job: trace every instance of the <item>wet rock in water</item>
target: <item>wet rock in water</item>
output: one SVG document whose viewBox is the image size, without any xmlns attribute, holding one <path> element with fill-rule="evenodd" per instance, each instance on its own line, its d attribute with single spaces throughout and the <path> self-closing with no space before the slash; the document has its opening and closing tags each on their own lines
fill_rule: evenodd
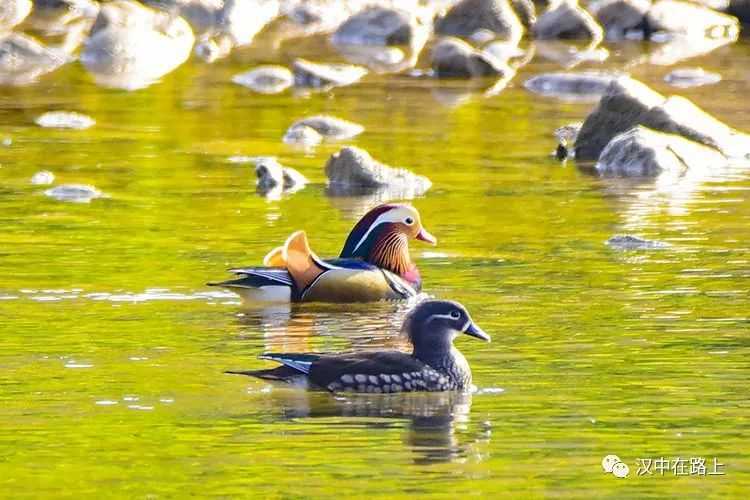
<svg viewBox="0 0 750 500">
<path fill-rule="evenodd" d="M 280 5 L 278 0 L 225 0 L 214 13 L 213 22 L 209 25 L 196 43 L 195 52 L 197 56 L 207 62 L 212 62 L 228 55 L 234 47 L 248 46 L 261 30 L 278 16 L 280 12 Z"/>
<path fill-rule="evenodd" d="M 402 49 L 395 47 L 365 46 L 357 45 L 338 45 L 336 50 L 350 62 L 355 64 L 367 66 L 368 68 L 377 72 L 396 72 L 409 67 L 413 67 L 414 63 L 409 63 L 406 59 L 406 54 Z"/>
<path fill-rule="evenodd" d="M 595 168 L 600 175 L 607 177 L 654 177 L 666 172 L 678 177 L 688 169 L 703 169 L 708 170 L 726 165 L 726 158 L 716 150 L 676 135 L 656 132 L 640 125 L 614 137 L 601 153 Z"/>
<path fill-rule="evenodd" d="M 638 125 L 642 125 L 658 131 L 675 134 L 717 150 L 726 157 L 743 158 L 750 154 L 750 136 L 739 132 L 724 124 L 708 114 L 688 100 L 678 96 L 672 96 L 667 99 L 642 83 L 627 77 L 622 77 L 613 81 L 601 99 L 598 105 L 587 117 L 576 141 L 576 157 L 580 160 L 596 160 L 613 137 Z"/>
<path fill-rule="evenodd" d="M 646 18 L 648 29 L 651 33 L 665 33 L 671 36 L 680 36 L 715 39 L 722 38 L 736 39 L 739 32 L 739 24 L 736 18 L 713 10 L 694 3 L 675 0 L 658 0 L 648 12 Z"/>
<path fill-rule="evenodd" d="M 477 50 L 467 43 L 459 39 L 451 37 L 446 37 L 438 41 L 432 50 L 432 68 L 437 78 L 466 78 L 491 76 L 510 77 L 514 72 L 507 63 L 498 59 L 489 53 Z"/>
<path fill-rule="evenodd" d="M 274 94 L 282 92 L 292 86 L 294 80 L 291 70 L 281 66 L 267 65 L 269 66 L 261 66 L 247 72 L 236 75 L 232 78 L 232 82 L 241 85 L 259 93 L 268 94 Z"/>
<path fill-rule="evenodd" d="M 328 64 L 316 63 L 299 58 L 295 60 L 293 64 L 294 85 L 298 87 L 317 88 L 327 89 L 328 88 L 349 85 L 355 83 L 368 73 L 367 69 L 360 66 L 341 64 Z"/>
<path fill-rule="evenodd" d="M 92 200 L 97 198 L 104 197 L 103 193 L 93 186 L 78 184 L 65 184 L 49 189 L 44 192 L 45 195 L 59 201 L 64 201 L 82 203 L 88 203 Z"/>
<path fill-rule="evenodd" d="M 65 33 L 73 23 L 80 20 L 85 19 L 93 21 L 97 16 L 99 9 L 98 3 L 92 0 L 34 0 L 34 7 L 25 24 L 34 30 L 42 32 L 52 35 Z"/>
<path fill-rule="evenodd" d="M 33 175 L 30 181 L 32 185 L 48 185 L 54 183 L 55 177 L 53 173 L 49 171 L 44 170 L 38 172 Z"/>
<path fill-rule="evenodd" d="M 608 246 L 618 250 L 651 250 L 664 249 L 672 246 L 668 243 L 655 240 L 649 240 L 636 236 L 627 234 L 625 235 L 615 235 L 609 238 L 605 243 Z"/>
<path fill-rule="evenodd" d="M 431 182 L 425 177 L 410 172 L 402 168 L 396 168 L 385 165 L 375 160 L 364 150 L 350 146 L 342 149 L 330 157 L 325 168 L 329 183 L 331 194 L 348 194 L 360 192 L 364 194 L 384 188 L 398 192 L 404 197 L 412 197 L 421 195 L 431 187 Z"/>
<path fill-rule="evenodd" d="M 56 111 L 54 112 L 48 112 L 36 118 L 35 123 L 40 126 L 46 128 L 59 128 L 83 130 L 92 127 L 96 122 L 91 117 L 78 113 L 72 112 Z"/>
<path fill-rule="evenodd" d="M 309 182 L 303 175 L 293 168 L 282 166 L 275 158 L 269 157 L 256 158 L 255 171 L 257 178 L 257 188 L 259 193 L 267 196 L 272 193 L 278 194 L 278 191 L 287 192 L 293 192 L 303 188 Z"/>
<path fill-rule="evenodd" d="M 55 70 L 71 60 L 70 56 L 63 50 L 47 47 L 31 37 L 17 33 L 13 33 L 5 35 L 0 35 L 0 85 L 10 85 L 19 86 L 31 84 L 40 77 Z"/>
<path fill-rule="evenodd" d="M 531 30 L 537 19 L 536 14 L 536 8 L 532 0 L 511 0 L 511 4 L 517 16 L 526 30 Z"/>
<path fill-rule="evenodd" d="M 435 21 L 435 33 L 442 35 L 464 37 L 470 37 L 479 31 L 484 30 L 495 33 L 497 37 L 510 41 L 517 42 L 521 39 L 524 29 L 518 17 L 507 0 L 461 0 L 446 12 L 444 16 Z"/>
<path fill-rule="evenodd" d="M 3 0 L 0 4 L 0 32 L 9 31 L 22 22 L 29 14 L 31 12 L 32 4 L 31 0 Z"/>
<path fill-rule="evenodd" d="M 604 148 L 613 137 L 637 125 L 644 114 L 664 101 L 664 97 L 639 81 L 626 77 L 621 77 L 611 82 L 595 109 L 586 118 L 577 139 L 575 148 L 576 158 L 580 160 L 596 160 Z"/>
<path fill-rule="evenodd" d="M 664 80 L 672 86 L 680 88 L 687 88 L 714 84 L 720 82 L 722 78 L 720 74 L 711 72 L 707 72 L 701 68 L 681 68 L 674 70 L 665 76 Z"/>
<path fill-rule="evenodd" d="M 406 11 L 398 9 L 372 6 L 352 16 L 340 26 L 332 36 L 333 43 L 339 45 L 377 45 L 381 46 L 394 45 L 410 45 L 414 32 L 418 29 L 416 16 Z"/>
<path fill-rule="evenodd" d="M 331 140 L 344 140 L 352 138 L 360 134 L 364 131 L 364 127 L 355 123 L 328 115 L 315 115 L 294 122 L 288 129 L 287 134 L 293 130 L 299 128 L 311 128 L 323 138 Z"/>
<path fill-rule="evenodd" d="M 651 0 L 596 0 L 589 5 L 589 9 L 591 13 L 595 18 L 604 28 L 606 33 L 606 37 L 611 40 L 624 40 L 629 33 L 643 33 L 645 29 L 646 14 L 650 9 L 652 4 Z"/>
<path fill-rule="evenodd" d="M 93 74 L 97 82 L 103 85 L 131 90 L 145 87 L 153 83 L 182 64 L 189 57 L 194 41 L 194 36 L 188 23 L 180 17 L 148 8 L 130 0 L 116 0 L 102 6 L 89 38 L 85 43 L 81 59 L 86 69 Z"/>
<path fill-rule="evenodd" d="M 618 75 L 595 72 L 566 73 L 547 73 L 538 75 L 531 78 L 524 83 L 524 87 L 532 92 L 543 95 L 571 101 L 595 101 L 603 95 L 611 83 Z"/>
<path fill-rule="evenodd" d="M 579 6 L 577 0 L 557 0 L 551 2 L 547 10 L 540 15 L 533 27 L 534 36 L 539 39 L 590 39 L 598 43 L 603 39 L 603 29 L 587 11 Z"/>
<path fill-rule="evenodd" d="M 288 129 L 282 139 L 284 143 L 305 148 L 310 148 L 319 144 L 323 141 L 323 136 L 310 126 L 293 126 Z"/>
<path fill-rule="evenodd" d="M 555 152 L 555 157 L 559 160 L 564 160 L 574 155 L 574 151 L 572 149 L 582 125 L 582 122 L 575 122 L 558 128 L 553 132 L 558 142 L 558 146 Z"/>
<path fill-rule="evenodd" d="M 733 43 L 736 39 L 723 37 L 717 38 L 700 37 L 696 36 L 675 35 L 666 37 L 666 42 L 655 45 L 648 55 L 647 62 L 654 65 L 670 66 L 687 59 L 701 56 L 709 53 L 725 45 Z"/>
<path fill-rule="evenodd" d="M 583 63 L 591 62 L 600 63 L 606 61 L 609 56 L 609 52 L 604 47 L 598 47 L 599 42 L 595 41 L 588 42 L 585 46 L 578 46 L 572 42 L 559 40 L 536 40 L 533 45 L 537 53 L 542 57 L 556 62 L 566 69 L 571 69 Z"/>
</svg>

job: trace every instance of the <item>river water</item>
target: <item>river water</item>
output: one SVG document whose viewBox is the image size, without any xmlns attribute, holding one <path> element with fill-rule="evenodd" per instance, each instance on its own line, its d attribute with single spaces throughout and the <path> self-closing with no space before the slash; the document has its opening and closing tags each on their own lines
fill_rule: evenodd
<svg viewBox="0 0 750 500">
<path fill-rule="evenodd" d="M 500 94 L 485 96 L 481 85 L 390 75 L 370 75 L 360 84 L 326 93 L 258 95 L 230 82 L 231 76 L 262 62 L 286 62 L 297 55 L 333 61 L 331 50 L 307 43 L 283 45 L 279 51 L 245 50 L 212 66 L 191 62 L 144 91 L 128 92 L 98 87 L 79 65 L 69 65 L 32 86 L 0 89 L 0 221 L 0 495 L 5 496 L 229 497 L 416 496 L 526 495 L 532 497 L 742 497 L 750 486 L 748 374 L 750 349 L 750 170 L 740 164 L 710 175 L 632 183 L 606 181 L 552 158 L 555 127 L 584 118 L 594 104 L 537 96 L 522 88 L 524 79 L 561 66 L 538 55 Z M 428 294 L 462 301 L 493 339 L 491 345 L 460 338 L 457 343 L 472 365 L 477 392 L 469 396 L 441 395 L 342 397 L 272 388 L 264 382 L 223 374 L 223 370 L 269 366 L 255 357 L 263 351 L 332 351 L 403 347 L 396 330 L 409 304 L 243 309 L 234 295 L 204 286 L 204 282 L 225 277 L 228 266 L 254 264 L 295 229 L 305 229 L 319 255 L 336 255 L 355 220 L 376 200 L 327 196 L 323 165 L 342 144 L 325 144 L 310 152 L 290 148 L 279 140 L 291 121 L 314 113 L 328 113 L 363 124 L 367 131 L 352 142 L 385 163 L 406 167 L 433 180 L 433 189 L 413 202 L 439 246 L 412 245 Z M 656 48 L 638 44 L 611 46 L 609 62 L 582 67 L 624 69 L 661 92 L 682 94 L 739 130 L 750 131 L 750 46 L 744 41 L 680 64 L 722 73 L 722 83 L 686 90 L 670 88 L 662 79 L 673 68 L 636 63 Z M 312 179 L 308 188 L 274 202 L 255 194 L 253 168 L 240 157 L 272 154 Z M 92 183 L 107 196 L 84 204 L 56 201 L 28 181 L 39 170 L 52 170 L 60 183 Z M 663 458 L 719 461 L 721 475 L 637 474 L 638 460 Z M 32 120 L 50 109 L 81 111 L 98 122 L 85 131 L 41 129 Z M 670 244 L 663 250 L 621 251 L 605 245 L 607 238 L 624 232 Z M 631 470 L 624 480 L 602 472 L 600 462 L 615 453 Z"/>
</svg>

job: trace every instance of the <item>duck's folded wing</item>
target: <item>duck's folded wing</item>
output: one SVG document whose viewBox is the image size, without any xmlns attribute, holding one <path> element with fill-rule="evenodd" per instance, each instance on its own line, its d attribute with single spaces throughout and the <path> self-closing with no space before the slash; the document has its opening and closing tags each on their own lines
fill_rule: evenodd
<svg viewBox="0 0 750 500">
<path fill-rule="evenodd" d="M 221 286 L 231 288 L 258 288 L 270 286 L 284 286 L 294 288 L 294 283 L 289 273 L 286 269 L 280 268 L 252 267 L 250 268 L 240 268 L 230 269 L 238 278 L 221 282 L 212 282 L 207 284 L 211 286 Z"/>
<path fill-rule="evenodd" d="M 344 390 L 348 387 L 355 388 L 359 385 L 381 385 L 385 383 L 398 383 L 415 372 L 422 372 L 425 368 L 424 364 L 409 354 L 397 351 L 383 351 L 381 352 L 368 352 L 349 355 L 321 356 L 311 364 L 309 377 L 315 384 L 330 390 Z"/>
</svg>

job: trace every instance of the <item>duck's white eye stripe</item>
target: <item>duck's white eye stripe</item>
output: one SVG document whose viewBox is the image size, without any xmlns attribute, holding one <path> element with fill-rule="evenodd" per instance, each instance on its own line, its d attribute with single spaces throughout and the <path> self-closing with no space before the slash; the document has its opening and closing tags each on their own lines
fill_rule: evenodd
<svg viewBox="0 0 750 500">
<path fill-rule="evenodd" d="M 435 318 L 437 318 L 454 321 L 456 318 L 449 314 L 433 314 L 427 318 L 426 322 L 428 322 Z"/>
</svg>

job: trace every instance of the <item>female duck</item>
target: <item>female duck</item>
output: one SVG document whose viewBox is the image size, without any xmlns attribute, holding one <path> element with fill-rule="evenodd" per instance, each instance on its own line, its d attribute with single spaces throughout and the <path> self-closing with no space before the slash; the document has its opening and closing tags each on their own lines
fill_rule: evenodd
<svg viewBox="0 0 750 500">
<path fill-rule="evenodd" d="M 459 302 L 432 300 L 420 303 L 405 320 L 403 330 L 413 346 L 413 352 L 409 354 L 397 351 L 366 352 L 357 354 L 339 355 L 297 354 L 263 354 L 259 358 L 279 362 L 282 366 L 273 369 L 250 371 L 231 371 L 226 373 L 241 374 L 302 387 L 323 389 L 331 392 L 390 393 L 397 392 L 467 390 L 471 387 L 472 377 L 470 368 L 465 358 L 453 345 L 453 340 L 462 333 L 490 342 L 490 337 L 473 322 L 466 309 Z"/>
<path fill-rule="evenodd" d="M 435 244 L 437 240 L 422 227 L 418 211 L 412 205 L 386 204 L 374 208 L 359 221 L 348 237 L 338 259 L 321 260 L 310 248 L 304 231 L 295 232 L 287 240 L 284 246 L 272 250 L 264 259 L 264 267 L 231 269 L 239 278 L 209 285 L 225 287 L 239 294 L 245 302 L 366 302 L 408 298 L 416 295 L 421 289 L 421 278 L 417 267 L 411 260 L 408 243 L 411 238 Z"/>
</svg>

